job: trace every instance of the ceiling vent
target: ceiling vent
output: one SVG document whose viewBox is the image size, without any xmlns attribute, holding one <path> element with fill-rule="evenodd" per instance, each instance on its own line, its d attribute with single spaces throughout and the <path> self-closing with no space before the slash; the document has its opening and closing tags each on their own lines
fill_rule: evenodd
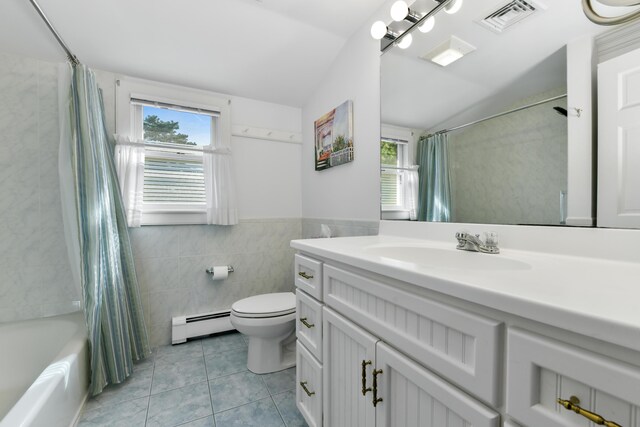
<svg viewBox="0 0 640 427">
<path fill-rule="evenodd" d="M 496 10 L 490 13 L 483 19 L 476 21 L 481 25 L 498 34 L 502 33 L 516 24 L 533 15 L 537 12 L 545 9 L 545 7 L 531 0 L 514 0 L 503 5 Z"/>
</svg>

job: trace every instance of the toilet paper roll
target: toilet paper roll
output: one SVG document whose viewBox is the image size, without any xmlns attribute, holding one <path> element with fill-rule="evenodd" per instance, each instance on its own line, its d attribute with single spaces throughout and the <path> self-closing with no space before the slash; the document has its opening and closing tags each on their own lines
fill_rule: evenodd
<svg viewBox="0 0 640 427">
<path fill-rule="evenodd" d="M 213 269 L 212 281 L 218 281 L 223 280 L 227 278 L 229 274 L 228 270 L 228 266 L 214 266 Z"/>
</svg>

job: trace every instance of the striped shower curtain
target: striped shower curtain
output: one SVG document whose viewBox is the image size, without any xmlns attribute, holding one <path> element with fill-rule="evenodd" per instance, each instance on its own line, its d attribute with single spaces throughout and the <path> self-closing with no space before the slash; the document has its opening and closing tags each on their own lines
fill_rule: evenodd
<svg viewBox="0 0 640 427">
<path fill-rule="evenodd" d="M 142 359 L 150 353 L 124 209 L 113 159 L 113 146 L 109 142 L 105 124 L 102 97 L 93 72 L 82 64 L 69 67 L 66 85 L 61 81 L 61 112 L 60 178 L 62 188 L 70 197 L 63 196 L 63 209 L 65 216 L 65 232 L 70 254 L 71 266 L 82 290 L 85 317 L 88 329 L 91 352 L 91 395 L 99 394 L 106 385 L 124 381 L 133 372 L 133 361 Z"/>
<path fill-rule="evenodd" d="M 451 199 L 451 190 L 448 151 L 448 135 L 444 133 L 421 137 L 418 142 L 417 153 L 417 162 L 419 169 L 418 221 L 446 222 L 450 222 L 452 218 Z"/>
</svg>

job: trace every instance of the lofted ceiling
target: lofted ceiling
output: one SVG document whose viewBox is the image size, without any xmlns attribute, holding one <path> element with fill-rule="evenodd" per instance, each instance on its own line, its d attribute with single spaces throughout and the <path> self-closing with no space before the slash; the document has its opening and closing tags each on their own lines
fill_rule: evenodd
<svg viewBox="0 0 640 427">
<path fill-rule="evenodd" d="M 438 13 L 435 28 L 429 33 L 413 32 L 413 44 L 405 50 L 394 47 L 383 55 L 381 62 L 381 88 L 382 122 L 411 128 L 435 130 L 464 123 L 501 111 L 520 99 L 566 85 L 566 57 L 564 46 L 571 40 L 605 31 L 606 27 L 598 26 L 587 20 L 582 11 L 580 0 L 531 0 L 538 5 L 540 11 L 518 23 L 501 34 L 495 33 L 476 23 L 509 1 L 507 0 L 465 0 L 461 10 L 456 14 Z M 475 46 L 477 50 L 444 68 L 419 58 L 448 39 L 452 34 Z M 429 10 L 437 4 L 432 0 L 417 0 L 411 8 L 421 11 Z"/>
<path fill-rule="evenodd" d="M 62 37 L 81 61 L 94 68 L 140 77 L 294 106 L 303 106 L 321 80 L 346 40 L 383 4 L 383 0 L 151 0 L 39 0 L 40 5 Z M 0 5 L 0 52 L 14 53 L 45 60 L 63 61 L 65 56 L 28 0 L 1 0 Z"/>
</svg>

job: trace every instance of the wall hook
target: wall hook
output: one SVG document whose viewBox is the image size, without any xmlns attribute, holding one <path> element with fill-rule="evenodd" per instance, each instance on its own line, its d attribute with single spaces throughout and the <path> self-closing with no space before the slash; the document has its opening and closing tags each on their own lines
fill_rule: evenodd
<svg viewBox="0 0 640 427">
<path fill-rule="evenodd" d="M 576 112 L 576 115 L 579 119 L 581 116 L 581 114 L 583 110 L 580 108 L 573 107 L 572 109 Z"/>
</svg>

